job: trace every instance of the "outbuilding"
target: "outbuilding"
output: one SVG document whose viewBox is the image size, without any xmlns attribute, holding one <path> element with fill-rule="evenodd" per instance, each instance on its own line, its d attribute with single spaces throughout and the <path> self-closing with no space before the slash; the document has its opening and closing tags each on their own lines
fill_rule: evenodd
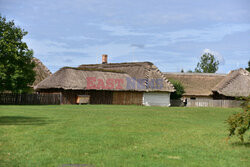
<svg viewBox="0 0 250 167">
<path fill-rule="evenodd" d="M 104 62 L 101 64 L 95 64 L 81 65 L 77 68 L 67 67 L 62 68 L 38 84 L 34 89 L 39 93 L 62 93 L 62 104 L 76 104 L 78 95 L 90 95 L 90 104 L 131 104 L 153 106 L 170 106 L 170 93 L 175 91 L 173 86 L 153 63 L 149 62 L 118 63 L 110 63 Z M 103 61 L 107 61 L 105 55 Z"/>
</svg>

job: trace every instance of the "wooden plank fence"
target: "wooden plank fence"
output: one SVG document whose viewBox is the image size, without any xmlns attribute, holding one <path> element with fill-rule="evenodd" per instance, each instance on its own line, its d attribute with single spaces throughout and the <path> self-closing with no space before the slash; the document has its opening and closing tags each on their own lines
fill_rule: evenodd
<svg viewBox="0 0 250 167">
<path fill-rule="evenodd" d="M 61 104 L 61 95 L 60 93 L 56 94 L 34 94 L 36 93 L 30 94 L 26 94 L 8 93 L 0 93 L 0 105 L 48 105 L 57 104 Z"/>
<path fill-rule="evenodd" d="M 187 103 L 187 107 L 220 107 L 227 108 L 240 107 L 241 103 L 242 103 L 241 101 L 233 100 L 217 100 L 203 99 L 199 99 L 193 100 L 189 99 Z"/>
</svg>

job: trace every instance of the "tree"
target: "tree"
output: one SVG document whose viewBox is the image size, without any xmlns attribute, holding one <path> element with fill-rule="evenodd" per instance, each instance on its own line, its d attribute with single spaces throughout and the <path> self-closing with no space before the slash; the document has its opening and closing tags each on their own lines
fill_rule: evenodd
<svg viewBox="0 0 250 167">
<path fill-rule="evenodd" d="M 227 120 L 227 122 L 229 126 L 229 137 L 234 136 L 232 135 L 237 135 L 242 142 L 244 142 L 244 134 L 249 130 L 250 126 L 250 105 L 249 107 L 250 101 L 250 96 L 246 97 L 244 97 L 239 99 L 239 100 L 243 100 L 242 106 L 243 112 L 237 113 L 230 116 Z"/>
<path fill-rule="evenodd" d="M 170 78 L 170 81 L 173 85 L 176 91 L 170 94 L 170 98 L 173 99 L 180 99 L 184 93 L 185 93 L 184 88 L 180 82 L 175 80 L 171 80 Z"/>
<path fill-rule="evenodd" d="M 214 55 L 213 55 L 209 53 L 204 53 L 206 54 L 203 54 L 200 60 L 200 62 L 198 62 L 196 69 L 195 67 L 195 72 L 202 73 L 215 73 L 218 69 L 219 61 L 215 59 Z"/>
<path fill-rule="evenodd" d="M 245 68 L 246 70 L 250 72 L 250 61 L 248 61 L 248 68 Z"/>
<path fill-rule="evenodd" d="M 36 64 L 32 61 L 33 55 L 33 51 L 28 49 L 28 47 L 26 43 L 22 41 L 23 37 L 28 33 L 20 28 L 15 26 L 14 21 L 6 21 L 6 18 L 0 15 L 0 92 L 9 91 L 17 93 L 28 92 L 30 89 L 29 85 L 32 85 L 35 79 L 35 73 L 33 70 Z"/>
</svg>

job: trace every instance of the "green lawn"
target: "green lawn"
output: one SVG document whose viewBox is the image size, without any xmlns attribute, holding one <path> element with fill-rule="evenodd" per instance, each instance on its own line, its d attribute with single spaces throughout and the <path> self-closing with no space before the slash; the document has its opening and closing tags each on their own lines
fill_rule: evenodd
<svg viewBox="0 0 250 167">
<path fill-rule="evenodd" d="M 250 165 L 250 152 L 249 143 L 241 144 L 235 136 L 227 142 L 227 127 L 225 120 L 233 113 L 241 111 L 240 107 L 235 109 L 211 108 L 178 108 L 156 107 L 130 106 L 106 105 L 59 105 L 57 106 L 0 106 L 0 166 L 26 166 L 35 167 L 50 166 L 63 166 L 63 164 L 86 164 L 97 167 L 102 166 L 112 167 L 125 166 L 200 166 L 204 167 L 227 166 L 233 166 L 237 167 Z"/>
</svg>

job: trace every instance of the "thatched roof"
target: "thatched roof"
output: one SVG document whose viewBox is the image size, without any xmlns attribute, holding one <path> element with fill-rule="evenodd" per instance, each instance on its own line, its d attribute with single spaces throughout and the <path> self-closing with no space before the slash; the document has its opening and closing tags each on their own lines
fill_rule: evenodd
<svg viewBox="0 0 250 167">
<path fill-rule="evenodd" d="M 91 71 L 83 70 L 75 68 L 71 68 L 67 67 L 68 68 L 62 68 L 51 76 L 52 77 L 47 78 L 36 86 L 35 88 L 36 90 L 43 89 L 48 89 L 55 88 L 67 90 L 82 90 L 87 89 L 87 78 L 90 77 L 94 77 L 97 79 L 95 80 L 101 79 L 104 81 L 109 78 L 116 79 L 125 79 L 126 82 L 126 77 L 129 77 L 129 75 L 122 73 L 109 72 L 97 71 Z M 125 87 L 124 84 L 126 83 L 122 83 L 123 87 Z M 107 89 L 102 89 L 105 90 Z"/>
<path fill-rule="evenodd" d="M 236 97 L 245 96 L 249 96 L 250 94 L 250 74 L 248 71 L 241 68 L 241 69 L 231 71 L 227 76 L 216 85 L 213 89 L 213 91 L 223 95 L 225 96 Z"/>
<path fill-rule="evenodd" d="M 47 78 L 35 87 L 36 90 L 44 89 L 61 88 L 67 90 L 81 90 L 87 88 L 87 77 L 95 77 L 96 79 L 100 79 L 105 82 L 108 78 L 117 79 L 123 79 L 124 83 L 123 84 L 123 90 L 144 91 L 160 91 L 173 92 L 174 90 L 173 86 L 168 81 L 160 71 L 152 63 L 146 62 L 141 63 L 120 63 L 106 64 L 82 65 L 77 68 L 66 67 L 61 69 L 48 78 Z M 162 79 L 162 87 L 159 89 L 154 87 L 150 87 L 149 82 L 153 79 Z M 139 86 L 133 87 L 127 87 L 127 81 L 128 77 L 133 82 L 134 82 Z M 145 79 L 141 82 L 136 79 Z"/>
<path fill-rule="evenodd" d="M 162 79 L 163 81 L 163 88 L 160 90 L 157 91 L 164 91 L 173 92 L 175 91 L 173 86 L 164 75 L 153 63 L 149 62 L 128 62 L 126 63 L 119 63 L 99 64 L 89 64 L 85 65 L 85 64 L 79 66 L 79 68 L 89 68 L 110 70 L 114 70 L 121 71 L 126 73 L 131 77 L 138 79 L 145 79 L 145 85 L 150 91 L 150 83 L 147 83 L 154 79 Z"/>
<path fill-rule="evenodd" d="M 212 88 L 216 86 L 221 80 L 225 78 L 226 74 L 221 74 L 203 73 L 164 73 L 166 78 L 178 81 L 183 85 L 185 91 L 184 95 L 189 96 L 209 96 L 213 94 L 212 92 Z"/>
<path fill-rule="evenodd" d="M 36 65 L 34 69 L 34 70 L 36 73 L 35 81 L 34 82 L 32 86 L 33 87 L 46 78 L 52 74 L 48 68 L 38 59 L 37 58 L 33 58 L 32 61 L 35 62 L 35 66 Z"/>
</svg>

